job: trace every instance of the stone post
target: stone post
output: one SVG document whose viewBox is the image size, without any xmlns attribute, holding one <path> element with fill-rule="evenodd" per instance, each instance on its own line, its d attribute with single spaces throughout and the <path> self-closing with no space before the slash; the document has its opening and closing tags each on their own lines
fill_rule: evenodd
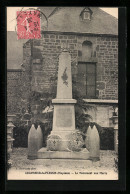
<svg viewBox="0 0 130 194">
<path fill-rule="evenodd" d="M 37 129 L 38 141 L 38 151 L 41 147 L 42 149 L 43 143 L 43 136 L 42 131 L 40 126 L 39 124 Z"/>
<path fill-rule="evenodd" d="M 90 126 L 89 126 L 87 130 L 85 141 L 85 144 L 88 151 L 90 150 L 90 136 L 91 130 L 92 130 Z"/>
<path fill-rule="evenodd" d="M 29 132 L 28 137 L 28 159 L 36 159 L 37 158 L 38 144 L 38 135 L 34 125 L 33 123 L 32 126 Z"/>
<path fill-rule="evenodd" d="M 117 154 L 118 152 L 118 116 L 113 116 L 114 130 L 114 149 Z"/>
<path fill-rule="evenodd" d="M 7 145 L 8 151 L 7 149 L 8 153 L 12 152 L 13 144 L 14 139 L 13 138 L 13 129 L 15 126 L 13 124 L 14 119 L 15 115 L 7 115 L 8 122 L 7 127 Z"/>
<path fill-rule="evenodd" d="M 7 129 L 7 153 L 8 167 L 10 167 L 12 163 L 12 160 L 10 159 L 10 155 L 12 151 L 13 147 L 13 140 L 14 142 L 13 135 L 13 128 L 15 127 L 12 122 L 14 121 L 15 115 L 7 115 L 7 122 L 8 120 Z"/>
<path fill-rule="evenodd" d="M 94 125 L 92 129 L 91 128 L 90 139 L 90 150 L 89 148 L 90 154 L 90 159 L 94 161 L 96 161 L 100 160 L 100 139 L 98 131 L 95 125 Z"/>
<path fill-rule="evenodd" d="M 13 144 L 14 139 L 12 138 L 13 134 L 13 130 L 14 126 L 12 122 L 9 122 L 7 126 L 7 143 L 8 147 L 7 145 L 8 151 L 8 153 L 12 152 Z"/>
</svg>

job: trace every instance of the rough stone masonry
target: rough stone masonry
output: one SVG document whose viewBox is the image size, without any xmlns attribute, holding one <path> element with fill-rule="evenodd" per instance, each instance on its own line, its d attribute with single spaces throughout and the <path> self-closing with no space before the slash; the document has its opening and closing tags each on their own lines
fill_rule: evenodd
<svg viewBox="0 0 130 194">
<path fill-rule="evenodd" d="M 92 57 L 96 57 L 97 62 L 96 63 L 96 98 L 99 99 L 111 99 L 113 100 L 118 99 L 118 37 L 114 35 L 108 35 L 110 36 L 104 35 L 98 35 L 76 34 L 64 33 L 56 32 L 58 33 L 48 32 L 43 32 L 41 40 L 30 40 L 24 44 L 24 56 L 22 68 L 23 74 L 18 71 L 13 72 L 8 70 L 8 83 L 7 87 L 8 91 L 8 110 L 11 112 L 17 112 L 17 106 L 13 106 L 14 103 L 12 103 L 17 101 L 17 104 L 20 104 L 20 98 L 17 98 L 17 95 L 12 95 L 16 92 L 13 90 L 17 90 L 17 93 L 24 94 L 25 99 L 29 91 L 43 91 L 47 92 L 50 91 L 50 87 L 56 87 L 57 83 L 52 80 L 57 79 L 58 63 L 58 57 L 62 50 L 61 45 L 64 43 L 68 43 L 72 60 L 71 59 L 72 73 L 72 77 L 76 76 L 78 72 L 77 73 L 77 68 L 78 60 L 82 53 L 81 48 L 82 50 L 82 43 L 86 40 L 91 41 L 94 49 Z M 18 83 L 20 79 L 15 78 L 23 75 L 22 80 L 22 84 Z M 14 88 L 14 80 L 16 84 Z"/>
</svg>

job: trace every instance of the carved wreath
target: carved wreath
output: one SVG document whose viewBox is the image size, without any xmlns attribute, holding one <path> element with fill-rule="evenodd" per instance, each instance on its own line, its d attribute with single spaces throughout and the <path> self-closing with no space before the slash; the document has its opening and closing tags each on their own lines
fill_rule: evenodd
<svg viewBox="0 0 130 194">
<path fill-rule="evenodd" d="M 84 141 L 81 134 L 77 132 L 73 132 L 75 133 L 71 133 L 68 137 L 69 142 L 68 143 L 68 149 L 72 151 L 80 151 L 82 148 L 84 144 Z"/>
<path fill-rule="evenodd" d="M 63 81 L 63 82 L 67 87 L 68 85 L 68 76 L 66 70 L 67 72 L 67 66 L 64 71 L 62 76 L 61 77 Z"/>
<path fill-rule="evenodd" d="M 48 135 L 47 144 L 47 150 L 54 151 L 60 150 L 59 149 L 59 148 L 61 144 L 61 137 L 57 135 L 50 135 L 49 137 Z"/>
</svg>

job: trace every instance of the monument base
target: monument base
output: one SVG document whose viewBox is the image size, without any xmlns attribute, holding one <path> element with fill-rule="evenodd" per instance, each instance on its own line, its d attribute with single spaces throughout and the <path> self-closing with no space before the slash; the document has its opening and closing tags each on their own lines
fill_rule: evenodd
<svg viewBox="0 0 130 194">
<path fill-rule="evenodd" d="M 89 160 L 90 155 L 88 150 L 85 148 L 84 147 L 81 151 L 77 152 L 75 151 L 68 152 L 70 151 L 47 151 L 47 148 L 42 148 L 38 151 L 37 156 L 37 158 L 40 159 L 76 159 L 85 160 Z"/>
</svg>

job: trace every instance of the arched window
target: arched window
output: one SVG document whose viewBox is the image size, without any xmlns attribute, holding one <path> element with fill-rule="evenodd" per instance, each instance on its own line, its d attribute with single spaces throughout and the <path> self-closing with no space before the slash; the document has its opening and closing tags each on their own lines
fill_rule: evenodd
<svg viewBox="0 0 130 194">
<path fill-rule="evenodd" d="M 82 45 L 82 59 L 84 59 L 84 60 L 89 58 L 92 57 L 92 42 L 88 41 L 84 41 Z"/>
</svg>

